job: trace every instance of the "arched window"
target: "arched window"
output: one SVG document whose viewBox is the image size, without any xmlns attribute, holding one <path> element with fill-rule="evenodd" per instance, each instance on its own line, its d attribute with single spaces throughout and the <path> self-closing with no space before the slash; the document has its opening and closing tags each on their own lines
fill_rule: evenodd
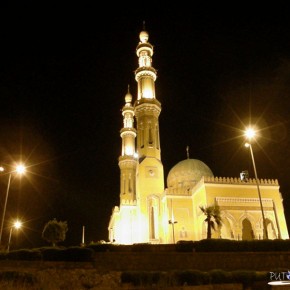
<svg viewBox="0 0 290 290">
<path fill-rule="evenodd" d="M 153 196 L 151 196 L 148 201 L 149 201 L 148 203 L 149 209 L 148 207 L 149 227 L 149 239 L 154 240 L 159 238 L 158 235 L 158 218 L 159 212 L 158 214 L 159 205 L 159 201 L 157 197 Z"/>
</svg>

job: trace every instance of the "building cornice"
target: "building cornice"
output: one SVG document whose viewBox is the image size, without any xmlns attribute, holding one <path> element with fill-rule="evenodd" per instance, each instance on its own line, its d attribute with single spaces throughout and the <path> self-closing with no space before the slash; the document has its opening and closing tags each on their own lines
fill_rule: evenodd
<svg viewBox="0 0 290 290">
<path fill-rule="evenodd" d="M 204 177 L 199 181 L 201 182 L 209 184 L 209 183 L 213 183 L 217 184 L 219 183 L 224 185 L 225 184 L 246 185 L 244 186 L 251 185 L 257 185 L 256 180 L 257 179 L 253 179 L 249 178 L 247 181 L 243 181 L 239 178 L 223 177 Z M 259 186 L 260 185 L 261 185 L 268 186 L 266 185 L 273 186 L 279 186 L 278 180 L 276 179 L 258 179 Z"/>
</svg>

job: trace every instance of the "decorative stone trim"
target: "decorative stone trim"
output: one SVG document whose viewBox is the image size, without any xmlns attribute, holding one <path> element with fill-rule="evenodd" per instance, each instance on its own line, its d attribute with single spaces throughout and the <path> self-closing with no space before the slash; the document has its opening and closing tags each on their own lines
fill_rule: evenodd
<svg viewBox="0 0 290 290">
<path fill-rule="evenodd" d="M 249 178 L 247 181 L 243 181 L 239 178 L 225 177 L 202 177 L 203 181 L 207 183 L 214 183 L 233 184 L 239 184 L 249 185 L 256 184 L 256 180 L 254 179 Z M 258 180 L 259 185 L 274 185 L 278 186 L 279 184 L 277 179 L 258 179 Z"/>
</svg>

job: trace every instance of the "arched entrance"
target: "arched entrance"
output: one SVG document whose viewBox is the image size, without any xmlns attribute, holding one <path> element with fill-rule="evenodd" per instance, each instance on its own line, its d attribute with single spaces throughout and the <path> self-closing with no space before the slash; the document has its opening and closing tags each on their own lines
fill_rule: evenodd
<svg viewBox="0 0 290 290">
<path fill-rule="evenodd" d="M 245 218 L 242 223 L 242 240 L 253 240 L 254 238 L 254 234 L 251 223 L 250 223 L 249 219 Z"/>
<path fill-rule="evenodd" d="M 268 236 L 269 239 L 277 239 L 278 237 L 276 231 L 276 230 L 273 223 L 270 219 L 266 218 L 265 222 L 266 224 Z"/>
</svg>

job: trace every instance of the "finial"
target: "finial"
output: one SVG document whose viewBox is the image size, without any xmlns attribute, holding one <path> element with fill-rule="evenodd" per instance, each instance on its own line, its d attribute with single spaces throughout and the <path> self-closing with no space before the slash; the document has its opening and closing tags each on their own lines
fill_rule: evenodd
<svg viewBox="0 0 290 290">
<path fill-rule="evenodd" d="M 187 159 L 189 159 L 189 146 L 186 147 L 187 155 Z"/>
<path fill-rule="evenodd" d="M 143 21 L 143 31 L 145 31 L 146 30 L 145 25 L 145 21 Z"/>
<path fill-rule="evenodd" d="M 132 100 L 132 96 L 130 92 L 130 86 L 128 83 L 128 91 L 125 97 L 125 100 L 126 104 L 130 104 Z"/>
</svg>

